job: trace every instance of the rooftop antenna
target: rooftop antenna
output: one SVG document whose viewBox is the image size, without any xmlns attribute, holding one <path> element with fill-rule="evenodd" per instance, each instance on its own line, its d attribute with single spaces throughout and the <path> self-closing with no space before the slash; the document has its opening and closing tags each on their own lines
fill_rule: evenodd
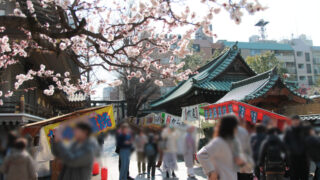
<svg viewBox="0 0 320 180">
<path fill-rule="evenodd" d="M 260 20 L 254 25 L 260 27 L 260 35 L 262 40 L 265 40 L 266 36 L 266 31 L 265 33 L 266 29 L 265 27 L 269 22 L 268 21 L 264 21 L 263 19 Z"/>
</svg>

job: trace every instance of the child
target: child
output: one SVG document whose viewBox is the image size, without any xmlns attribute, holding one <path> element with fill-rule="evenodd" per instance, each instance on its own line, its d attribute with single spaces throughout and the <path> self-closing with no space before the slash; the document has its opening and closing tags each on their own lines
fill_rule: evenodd
<svg viewBox="0 0 320 180">
<path fill-rule="evenodd" d="M 151 135 L 147 144 L 145 144 L 144 151 L 148 161 L 147 169 L 148 179 L 150 178 L 150 170 L 151 172 L 151 176 L 153 180 L 155 179 L 155 175 L 156 161 L 158 152 L 157 147 L 157 145 L 154 139 L 153 135 Z"/>
</svg>

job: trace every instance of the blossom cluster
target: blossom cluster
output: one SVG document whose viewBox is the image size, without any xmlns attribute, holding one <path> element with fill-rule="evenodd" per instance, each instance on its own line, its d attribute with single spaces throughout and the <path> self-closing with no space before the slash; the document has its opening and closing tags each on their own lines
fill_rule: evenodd
<svg viewBox="0 0 320 180">
<path fill-rule="evenodd" d="M 211 0 L 203 0 L 191 3 L 200 3 L 206 7 L 201 15 L 192 9 L 188 0 L 177 1 L 167 0 L 152 0 L 136 1 L 116 0 L 108 2 L 97 0 L 88 1 L 84 0 L 42 0 L 38 2 L 42 8 L 55 12 L 53 14 L 59 15 L 59 21 L 53 25 L 49 21 L 45 23 L 38 21 L 36 16 L 35 1 L 27 0 L 25 5 L 28 12 L 22 11 L 21 4 L 14 9 L 13 15 L 22 18 L 29 17 L 29 22 L 37 23 L 22 27 L 17 27 L 26 34 L 26 39 L 20 40 L 11 40 L 5 35 L 0 38 L 0 68 L 6 68 L 10 65 L 16 63 L 20 57 L 28 57 L 28 49 L 36 49 L 60 52 L 65 51 L 77 57 L 79 68 L 83 71 L 91 70 L 95 67 L 110 71 L 120 71 L 127 72 L 127 79 L 138 78 L 141 83 L 152 77 L 157 77 L 153 82 L 159 86 L 163 86 L 163 79 L 171 79 L 179 81 L 188 79 L 189 75 L 196 74 L 189 69 L 182 72 L 184 63 L 176 60 L 191 54 L 189 44 L 193 34 L 202 26 L 203 33 L 209 36 L 216 36 L 210 28 L 214 17 L 222 11 L 228 12 L 235 23 L 240 23 L 244 10 L 251 14 L 266 9 L 256 0 L 243 0 L 237 1 L 223 0 L 219 1 Z M 108 81 L 99 79 L 95 82 L 89 82 L 84 76 L 74 82 L 68 71 L 62 75 L 46 69 L 42 64 L 39 70 L 29 70 L 27 74 L 16 75 L 15 90 L 19 89 L 24 82 L 32 80 L 36 77 L 49 78 L 55 83 L 47 87 L 42 93 L 50 96 L 58 89 L 69 95 L 81 91 L 88 95 L 94 93 L 92 87 L 97 84 L 106 83 L 111 86 L 118 86 L 122 84 L 121 80 Z M 163 63 L 155 54 L 163 55 L 170 54 L 170 62 Z M 168 35 L 178 28 L 183 28 L 184 32 L 179 35 Z M 0 32 L 5 33 L 5 27 L 0 27 Z"/>
</svg>

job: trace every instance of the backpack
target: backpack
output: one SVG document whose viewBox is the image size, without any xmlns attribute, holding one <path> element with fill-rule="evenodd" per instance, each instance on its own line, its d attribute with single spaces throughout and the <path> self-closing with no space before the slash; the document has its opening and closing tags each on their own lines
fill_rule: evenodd
<svg viewBox="0 0 320 180">
<path fill-rule="evenodd" d="M 273 143 L 268 145 L 266 153 L 265 170 L 271 172 L 283 172 L 285 169 L 285 164 L 284 160 L 281 155 L 282 154 L 282 150 L 279 144 L 275 143 Z"/>
<path fill-rule="evenodd" d="M 147 157 L 154 156 L 156 155 L 156 151 L 153 145 L 154 144 L 149 143 L 145 145 L 145 154 Z"/>
</svg>

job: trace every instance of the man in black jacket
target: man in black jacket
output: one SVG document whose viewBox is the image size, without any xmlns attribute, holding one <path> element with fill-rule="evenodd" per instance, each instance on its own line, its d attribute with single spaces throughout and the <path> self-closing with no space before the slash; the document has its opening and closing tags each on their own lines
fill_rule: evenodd
<svg viewBox="0 0 320 180">
<path fill-rule="evenodd" d="M 259 157 L 259 153 L 262 142 L 264 141 L 267 135 L 266 134 L 266 128 L 265 126 L 261 124 L 257 124 L 256 127 L 256 134 L 252 136 L 251 141 L 251 149 L 252 147 L 254 161 L 256 166 L 255 165 L 254 173 L 257 178 L 260 179 L 260 171 L 258 163 Z"/>
<path fill-rule="evenodd" d="M 277 128 L 273 128 L 268 130 L 268 135 L 265 141 L 264 140 L 260 149 L 259 160 L 259 164 L 260 168 L 264 171 L 266 176 L 266 180 L 280 180 L 284 179 L 284 176 L 287 165 L 288 164 L 287 159 L 287 151 L 285 145 L 280 139 L 278 136 L 278 130 Z"/>
<path fill-rule="evenodd" d="M 290 165 L 290 179 L 293 180 L 307 180 L 309 177 L 309 160 L 307 154 L 307 150 L 305 144 L 305 132 L 303 127 L 301 123 L 300 117 L 297 115 L 291 117 L 292 122 L 292 126 L 287 129 L 285 133 L 284 140 L 285 143 L 289 153 Z"/>
</svg>

